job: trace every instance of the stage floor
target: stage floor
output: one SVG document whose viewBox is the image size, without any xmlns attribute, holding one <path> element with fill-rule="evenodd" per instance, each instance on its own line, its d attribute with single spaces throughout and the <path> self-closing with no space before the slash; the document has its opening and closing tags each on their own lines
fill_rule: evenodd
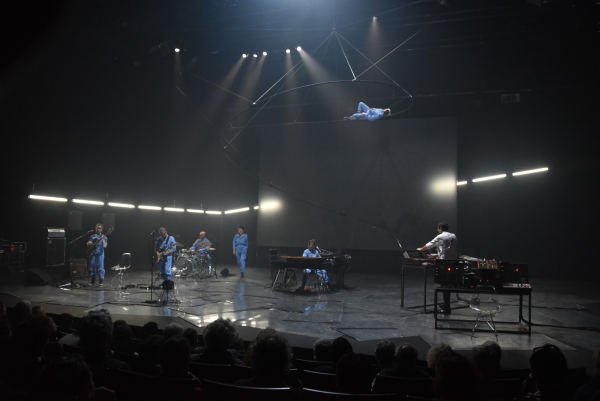
<svg viewBox="0 0 600 401">
<path fill-rule="evenodd" d="M 235 275 L 226 278 L 182 279 L 177 286 L 175 294 L 179 303 L 149 304 L 144 301 L 158 300 L 160 290 L 133 289 L 121 290 L 110 282 L 116 272 L 107 271 L 103 287 L 58 288 L 57 284 L 42 286 L 25 285 L 22 281 L 0 278 L 0 297 L 9 307 L 19 299 L 30 299 L 34 305 L 41 304 L 47 312 L 57 313 L 68 312 L 80 317 L 92 308 L 107 308 L 116 319 L 123 318 L 131 324 L 140 324 L 153 319 L 163 326 L 172 321 L 202 327 L 220 317 L 229 318 L 238 326 L 240 334 L 246 340 L 251 340 L 258 330 L 269 326 L 285 333 L 299 346 L 310 346 L 318 337 L 331 339 L 345 334 L 371 354 L 378 340 L 391 339 L 397 344 L 411 342 L 424 352 L 430 345 L 441 342 L 450 344 L 454 349 L 466 351 L 487 340 L 495 340 L 486 325 L 471 338 L 472 323 L 443 322 L 446 326 L 465 328 L 459 331 L 434 330 L 434 319 L 431 306 L 425 314 L 422 308 L 406 308 L 422 304 L 423 296 L 422 272 L 412 271 L 407 274 L 405 296 L 405 310 L 400 307 L 400 274 L 369 274 L 350 271 L 345 276 L 346 286 L 355 287 L 326 294 L 300 294 L 293 292 L 299 285 L 290 286 L 285 290 L 271 290 L 270 269 L 247 268 L 246 277 L 242 279 L 236 266 L 219 266 L 218 271 L 226 267 Z M 513 357 L 513 361 L 522 368 L 532 348 L 548 342 L 555 344 L 582 364 L 591 363 L 591 353 L 600 343 L 600 294 L 594 282 L 538 280 L 533 279 L 532 320 L 534 325 L 531 336 L 524 334 L 499 334 L 499 343 L 505 351 L 521 351 L 521 357 Z M 516 322 L 518 314 L 518 296 L 499 295 L 502 311 L 498 319 Z M 123 284 L 148 284 L 150 280 L 149 269 L 129 269 Z M 452 311 L 452 318 L 475 319 L 476 314 L 466 306 Z M 427 293 L 428 303 L 433 303 L 433 278 L 431 277 Z M 505 329 L 518 330 L 519 324 L 498 325 Z M 454 301 L 453 308 L 461 305 Z M 595 330 L 583 330 L 584 326 Z"/>
</svg>

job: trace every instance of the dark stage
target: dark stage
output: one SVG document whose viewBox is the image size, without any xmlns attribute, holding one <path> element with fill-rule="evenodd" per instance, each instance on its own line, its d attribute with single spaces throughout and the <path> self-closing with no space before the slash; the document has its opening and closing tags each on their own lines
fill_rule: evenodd
<svg viewBox="0 0 600 401">
<path fill-rule="evenodd" d="M 420 272 L 406 273 L 405 309 L 400 308 L 400 274 L 374 274 L 350 272 L 346 275 L 346 285 L 353 288 L 325 294 L 311 293 L 307 295 L 294 293 L 295 286 L 270 291 L 270 269 L 260 268 L 248 268 L 244 279 L 240 279 L 238 268 L 227 266 L 235 276 L 192 280 L 181 279 L 176 289 L 176 297 L 181 302 L 164 305 L 144 303 L 150 299 L 150 291 L 141 289 L 120 290 L 109 283 L 116 272 L 107 271 L 104 289 L 97 286 L 75 289 L 59 288 L 55 285 L 34 286 L 15 281 L 0 285 L 1 298 L 9 307 L 20 299 L 30 299 L 34 305 L 40 304 L 49 313 L 67 312 L 80 317 L 93 308 L 104 308 L 110 311 L 114 319 L 124 319 L 130 324 L 141 325 L 150 320 L 156 321 L 161 328 L 174 321 L 186 327 L 198 326 L 200 334 L 204 326 L 220 317 L 232 319 L 244 341 L 253 339 L 259 330 L 269 326 L 286 334 L 292 346 L 310 348 L 317 338 L 332 339 L 344 334 L 359 352 L 372 354 L 378 341 L 388 338 L 398 345 L 406 341 L 416 346 L 423 360 L 430 345 L 442 342 L 450 344 L 454 349 L 465 352 L 487 340 L 494 340 L 493 334 L 485 327 L 471 339 L 472 324 L 444 322 L 445 327 L 462 327 L 461 331 L 434 330 L 434 319 L 431 306 L 425 314 L 421 308 L 409 308 L 423 303 L 423 284 Z M 524 368 L 528 366 L 528 359 L 532 349 L 545 343 L 555 344 L 563 350 L 571 367 L 585 366 L 591 374 L 592 352 L 599 343 L 598 331 L 583 330 L 583 327 L 600 327 L 600 297 L 593 282 L 532 279 L 533 294 L 532 323 L 532 335 L 500 333 L 498 341 L 503 349 L 503 366 Z M 500 295 L 501 312 L 496 319 L 517 320 L 518 296 Z M 147 284 L 150 279 L 150 270 L 135 268 L 125 278 L 122 284 Z M 459 302 L 453 302 L 452 319 L 475 319 L 476 313 Z M 433 300 L 433 278 L 428 286 L 428 302 Z M 519 325 L 497 325 L 506 329 L 519 330 Z M 152 296 L 156 300 L 160 291 Z"/>
</svg>

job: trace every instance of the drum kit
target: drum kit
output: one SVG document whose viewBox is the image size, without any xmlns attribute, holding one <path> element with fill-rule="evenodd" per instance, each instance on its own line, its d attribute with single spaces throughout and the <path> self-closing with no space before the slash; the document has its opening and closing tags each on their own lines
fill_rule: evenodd
<svg viewBox="0 0 600 401">
<path fill-rule="evenodd" d="M 201 244 L 205 246 L 202 250 L 192 250 L 186 249 L 181 243 L 176 243 L 176 246 L 181 249 L 177 251 L 174 256 L 174 262 L 172 268 L 172 275 L 187 279 L 190 278 L 195 279 L 199 278 L 204 279 L 216 274 L 211 269 L 207 257 L 210 251 L 215 251 L 216 248 L 209 247 L 213 244 L 209 242 L 205 242 Z"/>
</svg>

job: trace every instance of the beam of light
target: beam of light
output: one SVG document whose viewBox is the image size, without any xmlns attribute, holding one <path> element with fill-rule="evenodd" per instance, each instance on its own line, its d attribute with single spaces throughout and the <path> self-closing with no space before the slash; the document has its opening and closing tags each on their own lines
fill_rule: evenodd
<svg viewBox="0 0 600 401">
<path fill-rule="evenodd" d="M 302 49 L 301 46 L 297 46 L 296 49 L 299 53 Z"/>
<path fill-rule="evenodd" d="M 469 182 L 467 181 L 457 181 L 456 185 L 459 186 L 465 185 Z"/>
<path fill-rule="evenodd" d="M 261 202 L 260 206 L 260 210 L 264 212 L 267 212 L 279 210 L 281 207 L 281 202 L 278 200 L 270 200 L 262 202 Z"/>
<path fill-rule="evenodd" d="M 53 197 L 47 196 L 33 195 L 29 195 L 28 198 L 30 199 L 43 200 L 59 202 L 67 202 L 67 199 L 65 198 Z"/>
<path fill-rule="evenodd" d="M 436 195 L 440 196 L 451 195 L 455 194 L 456 188 L 456 184 L 455 177 L 449 176 L 444 176 L 440 177 L 437 177 L 433 180 L 431 182 L 429 186 L 430 191 Z"/>
<path fill-rule="evenodd" d="M 548 171 L 548 168 L 546 167 L 542 168 L 541 168 L 523 171 L 512 173 L 513 176 L 517 176 L 530 174 Z"/>
<path fill-rule="evenodd" d="M 162 210 L 173 212 L 183 212 L 186 211 L 182 208 L 176 208 L 166 207 Z"/>
<path fill-rule="evenodd" d="M 496 175 L 478 178 L 472 180 L 472 182 L 480 182 L 485 181 L 498 179 L 505 178 L 506 176 L 506 174 L 498 174 L 500 175 Z"/>
<path fill-rule="evenodd" d="M 130 204 L 117 203 L 113 202 L 109 202 L 108 204 L 109 206 L 125 208 L 135 208 L 135 206 Z"/>
<path fill-rule="evenodd" d="M 289 49 L 290 48 L 286 49 L 286 53 L 288 54 L 292 51 Z"/>
<path fill-rule="evenodd" d="M 139 209 L 150 210 L 162 210 L 162 208 L 157 206 L 139 205 L 138 206 Z"/>
<path fill-rule="evenodd" d="M 220 211 L 212 211 L 208 210 L 204 212 L 207 214 L 219 215 L 223 213 Z"/>
<path fill-rule="evenodd" d="M 253 206 L 255 207 L 252 209 L 257 210 L 259 209 L 259 206 Z"/>
<path fill-rule="evenodd" d="M 228 214 L 237 213 L 247 211 L 251 210 L 250 209 L 249 207 L 244 207 L 246 208 L 241 208 L 229 210 L 227 210 L 223 213 Z"/>
<path fill-rule="evenodd" d="M 194 213 L 204 213 L 204 210 L 198 209 L 186 209 L 187 212 Z"/>
<path fill-rule="evenodd" d="M 87 204 L 96 205 L 104 205 L 104 202 L 90 200 L 76 199 L 72 199 L 72 202 L 75 203 Z"/>
</svg>

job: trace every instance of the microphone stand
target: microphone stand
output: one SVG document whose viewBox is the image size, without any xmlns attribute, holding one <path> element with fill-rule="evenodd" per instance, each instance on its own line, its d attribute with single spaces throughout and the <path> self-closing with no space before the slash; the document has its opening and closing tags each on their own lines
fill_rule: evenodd
<svg viewBox="0 0 600 401">
<path fill-rule="evenodd" d="M 68 259 L 69 269 L 70 283 L 63 284 L 58 286 L 58 288 L 79 288 L 80 286 L 79 284 L 75 284 L 73 278 L 73 267 L 74 263 L 73 261 L 74 247 L 76 242 L 86 235 L 92 233 L 93 229 L 87 232 L 74 239 L 68 243 L 70 251 L 69 261 Z"/>
<path fill-rule="evenodd" d="M 155 260 L 154 256 L 155 232 L 158 230 L 153 230 L 150 234 L 150 246 L 151 268 L 151 276 L 150 283 L 148 289 L 150 290 L 151 298 L 150 300 L 143 301 L 146 303 L 150 304 L 154 304 L 158 302 L 158 300 L 153 300 L 154 287 L 153 282 L 154 284 L 154 260 Z"/>
</svg>

